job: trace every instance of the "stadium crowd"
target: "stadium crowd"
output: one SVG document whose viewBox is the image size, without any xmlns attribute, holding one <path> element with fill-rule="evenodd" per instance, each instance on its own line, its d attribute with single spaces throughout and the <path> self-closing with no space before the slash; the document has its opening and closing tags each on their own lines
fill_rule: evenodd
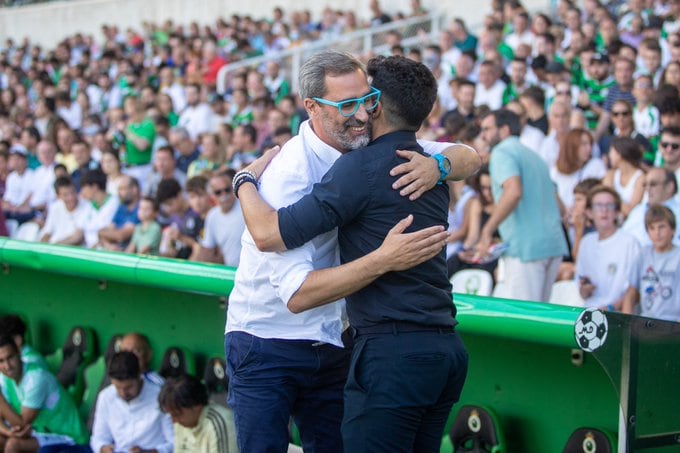
<svg viewBox="0 0 680 453">
<path fill-rule="evenodd" d="M 370 19 L 360 22 L 352 12 L 326 9 L 318 22 L 306 11 L 287 12 L 277 7 L 267 21 L 236 15 L 209 25 L 150 24 L 122 31 L 114 25 L 103 25 L 101 39 L 76 33 L 50 49 L 9 39 L 2 45 L 0 63 L 0 192 L 2 203 L 0 233 L 31 240 L 238 265 L 240 236 L 245 226 L 230 186 L 233 173 L 254 160 L 262 151 L 295 135 L 306 114 L 275 52 L 408 16 L 404 14 L 389 15 L 373 0 Z M 387 33 L 388 52 L 417 59 L 429 67 L 439 82 L 439 101 L 419 134 L 422 138 L 471 144 L 488 162 L 495 140 L 480 127 L 487 113 L 504 107 L 520 116 L 520 142 L 543 159 L 558 193 L 561 221 L 568 245 L 557 279 L 577 279 L 585 304 L 621 309 L 623 286 L 612 287 L 609 276 L 633 267 L 637 252 L 624 260 L 624 266 L 602 264 L 600 282 L 580 265 L 578 256 L 601 256 L 604 239 L 582 241 L 597 228 L 589 190 L 600 183 L 616 192 L 616 234 L 632 234 L 640 247 L 650 246 L 644 218 L 649 205 L 662 204 L 678 214 L 677 176 L 680 171 L 680 26 L 677 1 L 582 2 L 560 1 L 555 15 L 531 14 L 517 0 L 495 1 L 478 34 L 471 33 L 463 19 L 453 18 L 436 38 L 405 49 L 398 32 Z M 492 217 L 502 187 L 486 169 L 465 183 L 451 185 L 451 242 L 448 252 L 451 273 L 469 266 L 494 270 L 496 262 L 479 264 L 479 241 L 486 246 L 499 238 L 482 226 Z M 218 74 L 225 64 L 258 55 L 272 55 L 264 66 L 240 71 L 228 78 L 224 94 L 217 93 Z M 525 230 L 500 235 L 507 245 L 524 241 Z M 421 4 L 415 0 L 408 15 L 424 14 Z M 552 285 L 553 272 L 536 278 Z M 526 294 L 526 299 L 546 299 Z"/>
</svg>

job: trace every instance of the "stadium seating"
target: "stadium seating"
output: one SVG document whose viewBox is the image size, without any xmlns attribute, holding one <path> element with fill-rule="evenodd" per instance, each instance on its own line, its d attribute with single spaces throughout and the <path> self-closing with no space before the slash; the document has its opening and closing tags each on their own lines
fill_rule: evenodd
<svg viewBox="0 0 680 453">
<path fill-rule="evenodd" d="M 85 387 L 85 381 L 84 376 L 85 368 L 94 361 L 96 352 L 96 337 L 93 329 L 81 326 L 77 326 L 72 329 L 66 339 L 64 346 L 51 355 L 46 357 L 47 365 L 55 374 L 58 380 L 73 399 L 76 405 L 80 405 Z"/>
<path fill-rule="evenodd" d="M 589 428 L 579 428 L 573 432 L 567 441 L 563 453 L 610 453 L 614 452 L 616 443 L 614 437 L 609 433 L 595 429 Z"/>
<path fill-rule="evenodd" d="M 506 451 L 503 433 L 499 419 L 491 409 L 479 406 L 466 405 L 460 409 L 452 425 L 448 435 L 443 439 L 441 452 L 470 453 L 501 453 Z"/>
<path fill-rule="evenodd" d="M 457 293 L 469 294 L 483 296 L 490 296 L 493 289 L 493 280 L 492 276 L 488 271 L 481 269 L 465 269 L 455 273 L 450 280 L 453 287 L 452 292 Z"/>
<path fill-rule="evenodd" d="M 226 406 L 226 402 L 228 386 L 228 378 L 226 374 L 226 364 L 224 359 L 220 357 L 212 357 L 207 361 L 203 376 L 203 380 L 208 390 L 210 400 L 221 405 Z"/>
<path fill-rule="evenodd" d="M 194 355 L 188 349 L 181 347 L 169 347 L 165 352 L 162 359 L 160 367 L 158 371 L 161 376 L 165 379 L 171 377 L 176 377 L 185 374 L 196 375 L 196 368 Z"/>
<path fill-rule="evenodd" d="M 80 414 L 83 419 L 87 421 L 88 429 L 91 429 L 94 415 L 94 408 L 98 394 L 102 389 L 110 384 L 110 380 L 106 373 L 106 367 L 112 355 L 120 350 L 120 343 L 123 336 L 119 334 L 111 337 L 103 356 L 101 356 L 86 368 L 84 372 L 85 389 L 84 390 L 80 407 Z"/>
</svg>

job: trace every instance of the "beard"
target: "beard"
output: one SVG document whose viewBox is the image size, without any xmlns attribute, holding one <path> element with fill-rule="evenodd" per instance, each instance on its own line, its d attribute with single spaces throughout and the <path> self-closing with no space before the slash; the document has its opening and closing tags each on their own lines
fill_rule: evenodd
<svg viewBox="0 0 680 453">
<path fill-rule="evenodd" d="M 324 114 L 322 118 L 323 127 L 328 135 L 344 150 L 353 150 L 367 146 L 371 140 L 372 126 L 372 116 L 369 115 L 368 121 L 364 122 L 358 120 L 354 117 L 347 118 L 343 123 L 339 124 L 332 118 L 328 115 Z M 357 135 L 353 134 L 351 128 L 353 127 L 365 127 L 364 133 Z"/>
</svg>

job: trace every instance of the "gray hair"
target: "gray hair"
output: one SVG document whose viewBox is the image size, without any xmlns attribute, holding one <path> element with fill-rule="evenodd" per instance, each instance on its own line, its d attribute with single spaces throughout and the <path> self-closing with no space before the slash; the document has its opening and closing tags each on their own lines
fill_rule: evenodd
<svg viewBox="0 0 680 453">
<path fill-rule="evenodd" d="M 365 73 L 365 70 L 361 62 L 348 53 L 335 50 L 327 50 L 316 54 L 303 63 L 299 73 L 299 95 L 301 99 L 317 97 L 323 97 L 326 93 L 325 77 L 329 75 L 334 76 L 343 75 L 355 72 L 358 69 Z"/>
</svg>

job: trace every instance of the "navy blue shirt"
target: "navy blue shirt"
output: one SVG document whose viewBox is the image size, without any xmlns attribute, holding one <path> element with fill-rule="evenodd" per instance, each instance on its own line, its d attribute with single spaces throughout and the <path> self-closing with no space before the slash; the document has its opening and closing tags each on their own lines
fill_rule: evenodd
<svg viewBox="0 0 680 453">
<path fill-rule="evenodd" d="M 413 132 L 394 132 L 380 137 L 365 148 L 347 153 L 339 158 L 312 192 L 294 204 L 278 211 L 280 232 L 288 249 L 296 248 L 320 234 L 331 230 L 337 226 L 341 262 L 346 263 L 372 252 L 380 246 L 390 229 L 400 220 L 410 214 L 415 216 L 409 232 L 435 225 L 447 226 L 449 196 L 447 185 L 438 185 L 415 201 L 411 201 L 391 188 L 396 178 L 389 175 L 391 169 L 404 161 L 395 154 L 396 149 L 422 151 Z M 357 328 L 395 321 L 409 322 L 429 326 L 454 326 L 456 322 L 445 258 L 445 250 L 443 249 L 436 257 L 409 270 L 387 273 L 363 289 L 347 297 L 347 310 L 350 324 Z"/>
</svg>

